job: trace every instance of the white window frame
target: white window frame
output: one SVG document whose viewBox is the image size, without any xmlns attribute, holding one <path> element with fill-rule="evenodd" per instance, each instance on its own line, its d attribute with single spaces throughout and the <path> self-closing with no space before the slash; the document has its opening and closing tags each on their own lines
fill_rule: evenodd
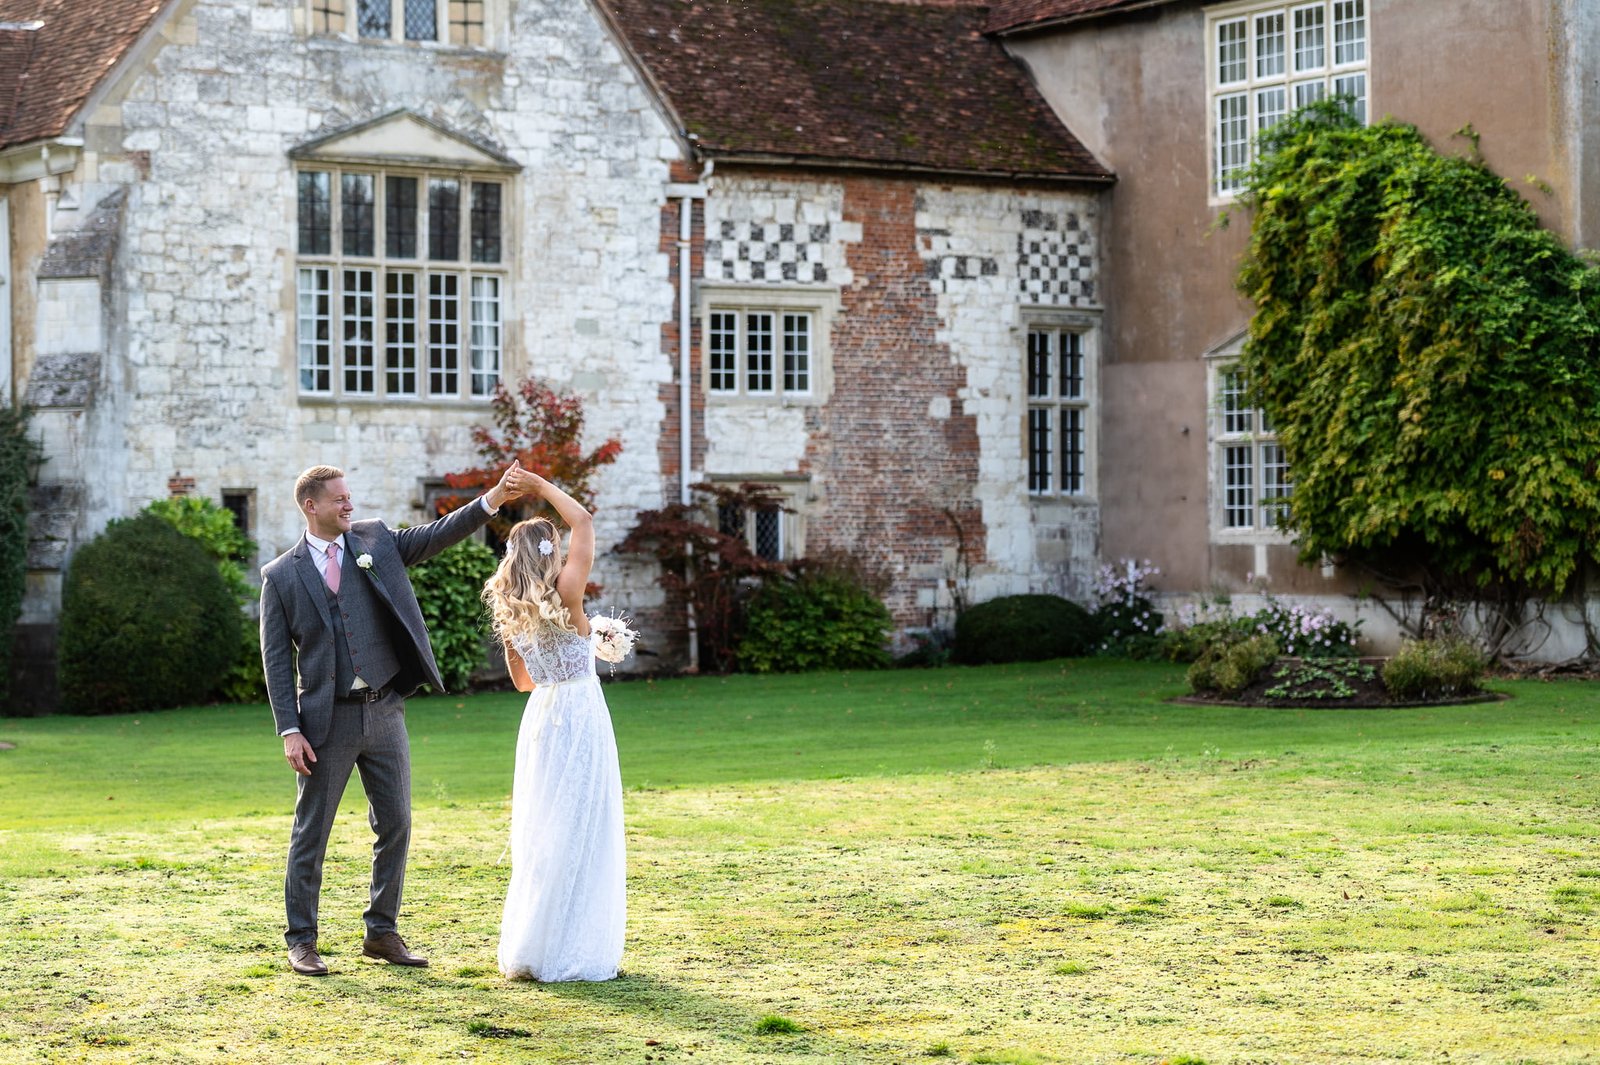
<svg viewBox="0 0 1600 1065">
<path fill-rule="evenodd" d="M 1358 118 L 1365 124 L 1373 113 L 1370 72 L 1372 0 L 1276 0 L 1243 0 L 1206 9 L 1205 27 L 1208 172 L 1209 201 L 1215 206 L 1233 201 L 1241 188 L 1235 176 L 1253 163 L 1258 135 L 1304 104 L 1359 88 Z M 1335 44 L 1336 19 L 1341 30 L 1352 25 L 1359 26 L 1360 36 Z M 1243 76 L 1224 79 L 1223 46 L 1225 37 L 1229 46 L 1228 69 Z M 1321 18 L 1321 49 L 1315 43 L 1316 16 Z M 1278 40 L 1278 50 L 1260 48 L 1263 40 Z M 1242 25 L 1244 38 L 1238 43 L 1237 32 Z M 1242 53 L 1232 50 L 1242 43 Z"/>
<path fill-rule="evenodd" d="M 299 163 L 292 170 L 297 207 L 290 233 L 294 264 L 291 283 L 295 302 L 295 385 L 301 401 L 486 404 L 504 375 L 509 283 L 514 255 L 511 178 L 503 173 L 443 168 L 400 167 L 316 160 Z M 330 195 L 328 253 L 300 252 L 299 185 L 304 173 L 327 173 Z M 343 245 L 344 174 L 372 175 L 373 255 L 346 254 Z M 417 180 L 415 254 L 411 257 L 392 256 L 386 246 L 388 181 L 391 177 Z M 430 181 L 458 182 L 457 258 L 448 260 L 430 258 Z M 499 186 L 499 260 L 490 264 L 472 260 L 474 184 Z M 453 322 L 434 321 L 436 281 L 455 277 Z M 435 390 L 434 356 L 453 353 L 454 391 Z M 487 286 L 497 290 L 493 299 L 473 298 Z M 477 317 L 491 307 L 500 315 L 494 322 Z M 408 313 L 394 313 L 402 302 Z"/>
<path fill-rule="evenodd" d="M 701 284 L 699 296 L 701 371 L 699 388 L 708 402 L 722 404 L 819 405 L 832 393 L 831 336 L 833 319 L 839 306 L 838 289 L 830 287 Z M 808 370 L 804 388 L 797 388 L 785 362 L 786 317 L 809 319 Z M 771 316 L 772 351 L 770 388 L 754 378 L 749 360 L 750 319 L 752 315 Z M 720 341 L 729 331 L 719 327 L 723 316 L 734 316 L 732 386 L 726 380 L 727 366 L 712 363 L 718 352 L 728 350 Z"/>
<path fill-rule="evenodd" d="M 1276 472 L 1276 483 L 1289 489 L 1288 496 L 1292 499 L 1293 475 L 1283 460 L 1281 447 L 1262 410 L 1229 399 L 1242 395 L 1237 345 L 1230 350 L 1208 356 L 1208 434 L 1211 459 L 1211 526 L 1214 540 L 1221 542 L 1254 542 L 1276 544 L 1291 542 L 1278 517 L 1283 505 L 1268 483 Z M 1241 473 L 1247 481 L 1249 500 L 1242 509 L 1235 495 Z M 1239 521 L 1239 510 L 1248 509 L 1247 521 Z"/>
<path fill-rule="evenodd" d="M 365 37 L 360 35 L 358 21 L 360 0 L 301 0 L 303 18 L 310 35 L 373 43 L 387 43 L 420 46 L 485 49 L 493 47 L 498 40 L 503 0 L 482 0 L 482 28 L 480 41 L 452 40 L 452 7 L 459 0 L 434 0 L 434 38 L 408 38 L 405 34 L 405 0 L 387 0 L 390 8 L 389 36 L 385 37 Z M 341 9 L 343 13 L 328 17 L 323 13 L 331 9 Z"/>
<path fill-rule="evenodd" d="M 805 557 L 806 525 L 805 517 L 806 507 L 811 500 L 810 478 L 803 476 L 762 474 L 734 475 L 718 474 L 707 479 L 712 482 L 725 485 L 758 484 L 770 490 L 784 509 L 776 511 L 779 546 L 777 561 L 787 562 Z M 743 538 L 752 552 L 758 554 L 758 512 L 747 510 L 744 514 Z M 711 516 L 713 524 L 721 529 L 721 515 L 714 510 Z"/>
<path fill-rule="evenodd" d="M 1027 307 L 1022 313 L 1020 354 L 1021 390 L 1025 409 L 1022 420 L 1022 450 L 1025 489 L 1035 501 L 1054 500 L 1090 503 L 1098 498 L 1100 395 L 1100 324 L 1098 315 Z M 1074 486 L 1068 479 L 1064 451 L 1066 414 L 1078 411 L 1083 447 L 1079 483 Z M 1076 337 L 1081 357 L 1081 383 L 1077 395 L 1063 394 L 1061 386 L 1062 364 L 1060 337 Z M 1055 338 L 1045 356 L 1049 364 L 1048 386 L 1036 396 L 1033 368 L 1035 334 Z M 1042 418 L 1049 424 L 1049 482 L 1045 487 L 1036 482 L 1037 421 Z"/>
</svg>

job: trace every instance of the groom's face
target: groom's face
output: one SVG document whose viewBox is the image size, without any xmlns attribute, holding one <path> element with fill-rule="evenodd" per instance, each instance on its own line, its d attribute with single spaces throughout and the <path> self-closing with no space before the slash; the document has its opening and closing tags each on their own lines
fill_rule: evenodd
<svg viewBox="0 0 1600 1065">
<path fill-rule="evenodd" d="M 353 505 L 351 494 L 343 478 L 335 478 L 322 483 L 322 493 L 310 498 L 305 505 L 308 525 L 315 534 L 325 540 L 332 540 L 340 534 L 350 530 Z"/>
</svg>

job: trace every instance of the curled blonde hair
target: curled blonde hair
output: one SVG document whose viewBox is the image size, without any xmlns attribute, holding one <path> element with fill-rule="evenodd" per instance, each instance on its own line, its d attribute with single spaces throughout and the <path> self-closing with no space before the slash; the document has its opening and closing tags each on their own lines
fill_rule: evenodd
<svg viewBox="0 0 1600 1065">
<path fill-rule="evenodd" d="M 577 631 L 555 585 L 563 564 L 560 536 L 553 523 L 545 518 L 533 518 L 515 524 L 508 537 L 506 554 L 484 588 L 482 596 L 489 609 L 494 630 L 502 640 L 529 634 L 543 624 L 552 624 L 568 631 Z M 553 547 L 549 554 L 541 553 L 539 544 L 547 539 Z"/>
</svg>

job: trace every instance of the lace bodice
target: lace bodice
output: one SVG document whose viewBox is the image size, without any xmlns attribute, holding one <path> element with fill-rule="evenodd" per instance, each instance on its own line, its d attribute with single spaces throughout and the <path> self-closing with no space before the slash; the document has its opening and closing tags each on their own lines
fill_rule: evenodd
<svg viewBox="0 0 1600 1065">
<path fill-rule="evenodd" d="M 520 634 L 512 638 L 512 644 L 521 656 L 531 679 L 537 684 L 552 684 L 593 675 L 595 671 L 593 650 L 589 638 L 550 623 L 544 623 L 530 634 Z"/>
</svg>

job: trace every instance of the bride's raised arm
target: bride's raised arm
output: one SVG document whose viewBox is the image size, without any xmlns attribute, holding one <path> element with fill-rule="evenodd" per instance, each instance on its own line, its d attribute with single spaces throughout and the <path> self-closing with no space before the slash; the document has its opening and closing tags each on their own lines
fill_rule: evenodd
<svg viewBox="0 0 1600 1065">
<path fill-rule="evenodd" d="M 595 545 L 592 516 L 586 508 L 562 489 L 536 473 L 528 473 L 534 484 L 534 492 L 551 504 L 571 532 L 565 560 L 556 582 L 556 590 L 571 614 L 575 627 L 584 615 L 583 596 L 593 564 Z M 580 630 L 586 633 L 588 625 L 584 622 Z"/>
</svg>

